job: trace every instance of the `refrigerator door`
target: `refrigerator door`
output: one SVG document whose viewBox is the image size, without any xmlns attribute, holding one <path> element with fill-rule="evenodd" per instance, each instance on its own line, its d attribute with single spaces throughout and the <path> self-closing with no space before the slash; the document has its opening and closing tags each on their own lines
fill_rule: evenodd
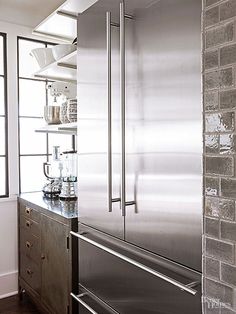
<svg viewBox="0 0 236 314">
<path fill-rule="evenodd" d="M 124 232 L 124 220 L 121 216 L 119 199 L 120 195 L 120 167 L 119 163 L 120 157 L 120 132 L 119 69 L 119 0 L 100 0 L 78 17 L 78 112 L 78 153 L 78 173 L 79 209 L 80 221 L 93 227 L 118 237 L 123 238 Z"/>
<path fill-rule="evenodd" d="M 201 271 L 202 197 L 202 128 L 201 81 L 201 0 L 163 0 L 159 1 L 147 0 L 126 0 L 125 5 L 125 13 L 134 17 L 125 19 L 126 75 L 126 201 L 136 201 L 135 206 L 126 206 L 125 239 L 129 242 L 194 269 Z"/>
<path fill-rule="evenodd" d="M 201 282 L 201 274 L 197 273 L 143 250 L 140 250 L 117 239 L 98 232 L 80 225 L 79 231 L 86 240 L 79 240 L 79 269 L 80 285 L 85 288 L 98 298 L 117 312 L 123 314 L 201 314 L 201 287 L 199 283 Z M 156 276 L 110 253 L 105 250 L 110 250 L 115 253 L 138 263 L 162 275 L 165 279 Z M 188 286 L 195 294 L 184 290 Z M 176 282 L 183 285 L 183 289 L 176 286 Z M 98 311 L 97 314 L 104 314 L 106 311 Z M 88 243 L 91 239 L 98 247 L 93 244 Z M 166 281 L 166 276 L 170 281 Z"/>
</svg>

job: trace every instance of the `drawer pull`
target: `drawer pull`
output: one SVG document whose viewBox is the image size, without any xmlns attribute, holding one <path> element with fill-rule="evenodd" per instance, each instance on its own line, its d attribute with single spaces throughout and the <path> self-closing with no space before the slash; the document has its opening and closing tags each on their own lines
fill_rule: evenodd
<svg viewBox="0 0 236 314">
<path fill-rule="evenodd" d="M 29 269 L 26 270 L 26 271 L 29 276 L 31 276 L 33 273 L 34 272 Z"/>
<path fill-rule="evenodd" d="M 25 214 L 30 215 L 32 210 L 31 208 L 27 207 L 25 209 Z"/>
<path fill-rule="evenodd" d="M 44 254 L 41 254 L 41 260 L 44 260 L 46 258 Z"/>
<path fill-rule="evenodd" d="M 32 244 L 28 241 L 26 241 L 26 246 L 29 250 L 32 246 Z"/>
<path fill-rule="evenodd" d="M 26 221 L 25 223 L 26 227 L 30 228 L 31 226 L 31 222 L 30 221 Z"/>
<path fill-rule="evenodd" d="M 95 314 L 99 314 L 94 310 L 86 303 L 81 299 L 82 297 L 88 295 L 85 293 L 83 293 L 77 296 L 75 294 L 71 293 L 71 296 L 78 302 L 86 308 L 90 313 Z"/>
<path fill-rule="evenodd" d="M 72 231 L 71 230 L 70 234 L 102 250 L 124 261 L 137 267 L 142 270 L 147 272 L 179 288 L 183 291 L 187 292 L 193 295 L 197 295 L 198 291 L 192 288 L 200 284 L 200 282 L 192 282 L 186 285 L 176 280 L 149 267 L 148 267 L 141 263 L 134 260 L 107 247 L 101 244 L 86 237 L 82 234 L 76 233 Z"/>
</svg>

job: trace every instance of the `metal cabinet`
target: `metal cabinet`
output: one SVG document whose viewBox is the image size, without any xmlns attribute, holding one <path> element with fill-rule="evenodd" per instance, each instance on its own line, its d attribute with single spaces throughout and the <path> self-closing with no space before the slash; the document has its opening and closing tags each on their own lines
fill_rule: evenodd
<svg viewBox="0 0 236 314">
<path fill-rule="evenodd" d="M 42 282 L 41 298 L 43 302 L 47 304 L 50 308 L 54 309 L 55 313 L 61 314 L 62 313 L 67 313 L 67 308 L 69 304 L 69 276 L 68 272 L 69 258 L 69 252 L 68 241 L 69 227 L 55 220 L 51 219 L 45 215 L 41 215 L 41 234 L 42 264 L 41 268 L 42 274 L 41 278 Z"/>
<path fill-rule="evenodd" d="M 76 287 L 78 280 L 77 275 L 77 263 L 78 253 L 75 246 L 72 253 L 71 247 L 73 243 L 70 239 L 70 231 L 77 230 L 77 218 L 68 219 L 51 212 L 20 199 L 18 208 L 19 226 L 19 293 L 26 292 L 27 294 L 43 313 L 58 314 L 62 314 L 77 313 L 77 307 L 72 306 L 70 295 L 71 290 L 76 292 Z"/>
</svg>

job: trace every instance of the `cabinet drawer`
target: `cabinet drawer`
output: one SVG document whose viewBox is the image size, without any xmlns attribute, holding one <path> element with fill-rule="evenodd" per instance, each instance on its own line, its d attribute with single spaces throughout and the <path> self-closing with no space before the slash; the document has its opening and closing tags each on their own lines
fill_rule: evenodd
<svg viewBox="0 0 236 314">
<path fill-rule="evenodd" d="M 35 221 L 35 222 L 39 222 L 40 220 L 40 213 L 36 210 L 32 208 L 31 207 L 26 205 L 20 204 L 20 214 Z"/>
<path fill-rule="evenodd" d="M 21 229 L 23 229 L 31 234 L 36 235 L 34 236 L 39 236 L 40 232 L 39 225 L 40 224 L 36 222 L 29 218 L 25 218 L 27 217 L 21 215 L 20 218 L 20 225 Z"/>
<path fill-rule="evenodd" d="M 40 294 L 41 287 L 41 283 L 40 268 L 34 261 L 25 255 L 21 253 L 20 258 L 20 274 L 21 276 L 29 286 L 39 294 Z"/>
<path fill-rule="evenodd" d="M 20 252 L 22 253 L 33 260 L 38 264 L 39 264 L 41 259 L 40 252 L 40 243 L 39 238 L 34 235 L 29 233 L 25 228 L 22 228 L 20 232 Z"/>
</svg>

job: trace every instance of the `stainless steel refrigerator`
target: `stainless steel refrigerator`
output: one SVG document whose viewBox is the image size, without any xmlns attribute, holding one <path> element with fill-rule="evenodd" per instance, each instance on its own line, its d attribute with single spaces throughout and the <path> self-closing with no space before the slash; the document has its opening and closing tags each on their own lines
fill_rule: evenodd
<svg viewBox="0 0 236 314">
<path fill-rule="evenodd" d="M 201 304 L 202 164 L 201 63 L 201 0 L 99 0 L 78 16 L 78 140 L 79 162 L 78 166 L 79 216 L 79 295 L 72 297 L 80 303 L 79 313 L 162 314 L 201 314 Z"/>
</svg>

